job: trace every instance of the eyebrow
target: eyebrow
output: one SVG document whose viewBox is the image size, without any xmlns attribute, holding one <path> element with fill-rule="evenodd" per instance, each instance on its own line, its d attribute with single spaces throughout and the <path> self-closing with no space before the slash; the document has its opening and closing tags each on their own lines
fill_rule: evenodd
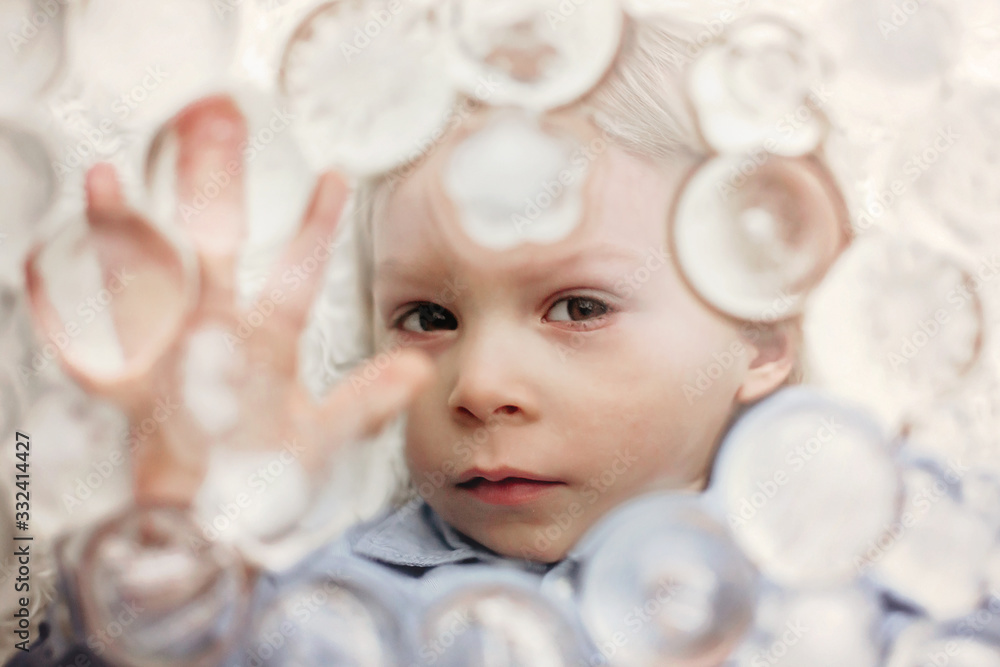
<svg viewBox="0 0 1000 667">
<path fill-rule="evenodd" d="M 602 242 L 566 256 L 558 257 L 552 261 L 538 262 L 538 266 L 524 267 L 520 272 L 526 281 L 536 278 L 540 275 L 567 268 L 577 264 L 595 262 L 612 261 L 638 263 L 644 256 L 634 249 L 610 242 Z M 411 261 L 400 257 L 390 257 L 381 261 L 376 267 L 374 276 L 377 282 L 380 276 L 384 278 L 404 278 L 409 279 L 418 278 L 423 275 L 442 275 L 447 272 L 441 263 L 429 262 L 419 259 Z"/>
</svg>

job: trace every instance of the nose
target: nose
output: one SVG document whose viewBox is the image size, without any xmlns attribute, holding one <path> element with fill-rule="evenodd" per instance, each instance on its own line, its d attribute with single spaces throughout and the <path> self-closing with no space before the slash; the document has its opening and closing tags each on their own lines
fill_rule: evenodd
<svg viewBox="0 0 1000 667">
<path fill-rule="evenodd" d="M 456 380 L 448 399 L 448 406 L 454 418 L 464 425 L 484 423 L 498 420 L 502 423 L 513 423 L 532 420 L 537 417 L 537 405 L 529 373 L 532 365 L 526 354 L 527 342 L 509 327 L 494 327 L 489 330 L 485 326 L 476 331 L 467 331 L 458 345 Z"/>
</svg>

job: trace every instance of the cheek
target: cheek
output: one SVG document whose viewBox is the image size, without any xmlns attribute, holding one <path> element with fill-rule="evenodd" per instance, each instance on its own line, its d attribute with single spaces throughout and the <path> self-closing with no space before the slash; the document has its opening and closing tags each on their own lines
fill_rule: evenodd
<svg viewBox="0 0 1000 667">
<path fill-rule="evenodd" d="M 440 467 L 442 460 L 445 456 L 443 443 L 445 435 L 444 430 L 439 427 L 434 417 L 435 413 L 431 401 L 426 397 L 421 397 L 414 404 L 408 412 L 405 435 L 405 452 L 407 462 L 411 469 L 424 470 Z"/>
</svg>

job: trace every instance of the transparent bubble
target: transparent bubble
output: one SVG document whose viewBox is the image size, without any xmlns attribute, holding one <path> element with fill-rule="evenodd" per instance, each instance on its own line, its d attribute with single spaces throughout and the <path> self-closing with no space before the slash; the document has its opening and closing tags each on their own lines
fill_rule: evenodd
<svg viewBox="0 0 1000 667">
<path fill-rule="evenodd" d="M 820 281 L 846 241 L 841 202 L 826 170 L 812 160 L 763 154 L 759 162 L 749 157 L 716 157 L 702 164 L 692 175 L 681 193 L 672 221 L 672 239 L 680 266 L 695 292 L 719 310 L 742 319 L 772 321 L 794 316 L 800 308 L 803 296 Z"/>
<path fill-rule="evenodd" d="M 511 104 L 534 110 L 550 109 L 570 103 L 594 87 L 611 64 L 621 40 L 623 16 L 619 3 L 609 0 L 590 0 L 584 3 L 558 2 L 554 0 L 517 0 L 499 3 L 488 0 L 449 0 L 448 15 L 451 52 L 449 63 L 452 75 L 464 91 L 497 106 Z"/>
<path fill-rule="evenodd" d="M 880 665 L 880 650 L 877 633 L 881 619 L 879 603 L 869 590 L 854 587 L 805 592 L 801 591 L 779 591 L 758 606 L 756 621 L 761 634 L 747 658 L 749 665 L 783 663 L 789 665 L 875 667 Z"/>
<path fill-rule="evenodd" d="M 377 582 L 372 575 L 362 576 L 360 572 L 346 570 L 322 579 L 304 582 L 292 587 L 271 603 L 254 626 L 249 643 L 244 650 L 245 659 L 256 657 L 267 667 L 296 667 L 310 665 L 350 665 L 356 667 L 378 667 L 409 664 L 412 650 L 410 630 L 399 618 L 399 613 L 406 609 L 406 600 L 386 582 L 384 574 Z"/>
<path fill-rule="evenodd" d="M 995 533 L 984 519 L 951 497 L 944 480 L 920 468 L 908 468 L 903 475 L 906 493 L 899 520 L 865 553 L 863 565 L 876 580 L 900 598 L 923 609 L 932 618 L 943 620 L 959 618 L 976 608 L 982 596 L 986 563 L 995 541 Z M 959 469 L 948 471 L 951 477 L 963 476 L 967 471 Z"/>
<path fill-rule="evenodd" d="M 381 172 L 421 155 L 432 147 L 449 118 L 457 96 L 452 83 L 442 73 L 444 65 L 436 6 L 423 0 L 401 4 L 349 0 L 323 4 L 296 30 L 285 51 L 279 85 L 296 119 L 292 127 L 310 164 L 319 171 L 335 166 L 357 176 Z"/>
<path fill-rule="evenodd" d="M 935 118 L 938 123 L 901 147 L 898 159 L 904 166 L 905 176 L 919 185 L 913 189 L 933 210 L 941 212 L 969 243 L 977 247 L 983 241 L 994 243 L 1000 238 L 994 230 L 992 221 L 1000 207 L 1000 198 L 995 187 L 995 175 L 1000 167 L 1000 88 L 972 88 L 961 88 L 948 103 L 943 114 Z"/>
<path fill-rule="evenodd" d="M 446 192 L 457 207 L 461 223 L 466 233 L 480 245 L 501 251 L 524 242 L 551 243 L 567 236 L 579 223 L 583 215 L 583 190 L 590 164 L 581 168 L 572 160 L 579 150 L 579 144 L 568 134 L 525 115 L 514 113 L 497 113 L 484 127 L 467 138 L 454 149 L 442 178 Z"/>
<path fill-rule="evenodd" d="M 9 107 L 32 101 L 59 73 L 63 64 L 65 8 L 64 2 L 47 2 L 40 0 L 5 0 L 0 6 L 0 32 L 7 44 L 0 52 L 0 106 Z"/>
<path fill-rule="evenodd" d="M 569 621 L 555 604 L 537 592 L 534 585 L 512 571 L 495 571 L 485 567 L 464 569 L 459 578 L 451 580 L 451 590 L 445 592 L 422 613 L 420 636 L 421 657 L 433 656 L 432 663 L 452 667 L 568 667 L 579 663 L 577 637 Z"/>
<path fill-rule="evenodd" d="M 237 544 L 244 551 L 254 553 L 264 544 L 273 544 L 288 536 L 298 525 L 317 493 L 315 478 L 305 470 L 302 463 L 280 448 L 259 450 L 216 445 L 209 451 L 206 475 L 194 503 L 198 515 L 206 524 L 214 527 L 219 539 Z M 238 498 L 242 501 L 234 512 L 233 500 Z"/>
<path fill-rule="evenodd" d="M 605 518 L 584 537 L 586 550 L 592 550 L 581 571 L 580 612 L 595 645 L 620 644 L 614 637 L 621 632 L 630 639 L 617 649 L 616 665 L 690 665 L 715 664 L 737 644 L 751 622 L 755 596 L 755 572 L 727 535 L 724 529 L 690 497 L 657 493 L 632 501 Z"/>
<path fill-rule="evenodd" d="M 793 156 L 809 153 L 819 145 L 827 130 L 827 122 L 822 108 L 826 101 L 820 82 L 820 63 L 805 38 L 792 26 L 775 17 L 757 17 L 734 25 L 726 34 L 725 41 L 706 48 L 692 65 L 688 81 L 689 94 L 697 112 L 702 136 L 719 153 L 742 153 L 763 148 L 772 153 Z"/>
<path fill-rule="evenodd" d="M 964 261 L 906 238 L 872 235 L 856 240 L 811 297 L 803 320 L 809 366 L 817 382 L 828 389 L 862 403 L 879 415 L 885 423 L 894 426 L 930 402 L 955 390 L 979 360 L 984 331 L 982 307 L 973 268 L 967 268 Z"/>
<path fill-rule="evenodd" d="M 127 664 L 162 665 L 216 665 L 229 649 L 246 615 L 249 591 L 247 575 L 235 554 L 222 545 L 204 541 L 198 528 L 182 510 L 168 507 L 134 509 L 103 524 L 92 535 L 84 548 L 78 582 L 87 631 L 95 637 L 115 631 L 122 634 L 107 644 L 108 652 L 115 662 Z"/>
<path fill-rule="evenodd" d="M 809 587 L 845 582 L 857 574 L 857 560 L 897 519 L 900 482 L 881 428 L 862 412 L 832 400 L 810 388 L 798 387 L 783 389 L 747 411 L 724 438 L 713 470 L 710 492 L 720 505 L 737 543 L 768 577 L 784 585 Z"/>
<path fill-rule="evenodd" d="M 923 667 L 927 665 L 940 664 L 952 667 L 1000 667 L 1000 647 L 993 643 L 986 637 L 976 636 L 968 632 L 954 633 L 943 627 L 924 622 L 918 622 L 903 630 L 891 650 L 885 662 L 888 667 Z"/>
<path fill-rule="evenodd" d="M 29 291 L 38 336 L 51 346 L 74 376 L 85 381 L 115 381 L 149 367 L 173 339 L 189 308 L 192 284 L 191 267 L 167 240 L 138 218 L 127 220 L 101 220 L 89 226 L 77 217 L 63 225 L 55 234 L 33 249 L 28 261 Z"/>
<path fill-rule="evenodd" d="M 41 536 L 52 536 L 67 528 L 97 519 L 117 510 L 130 500 L 131 476 L 124 446 L 125 419 L 118 411 L 73 388 L 64 387 L 46 392 L 31 405 L 16 425 L 19 430 L 30 435 L 32 440 L 31 464 L 47 471 L 45 477 L 32 478 L 31 509 L 34 534 Z"/>
<path fill-rule="evenodd" d="M 151 0 L 138 0 L 122 3 L 111 0 L 90 0 L 84 3 L 75 3 L 68 21 L 71 61 L 81 88 L 78 96 L 87 103 L 87 112 L 99 127 L 131 128 L 155 122 L 186 101 L 211 89 L 232 64 L 241 18 L 239 3 L 208 3 L 197 0 L 178 0 L 168 3 Z"/>
</svg>

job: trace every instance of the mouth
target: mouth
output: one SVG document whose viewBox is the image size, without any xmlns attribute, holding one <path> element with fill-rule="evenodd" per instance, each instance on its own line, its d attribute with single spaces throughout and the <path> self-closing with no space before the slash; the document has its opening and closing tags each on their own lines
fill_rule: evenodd
<svg viewBox="0 0 1000 667">
<path fill-rule="evenodd" d="M 492 480 L 484 476 L 478 475 L 456 484 L 456 488 L 476 499 L 489 504 L 506 506 L 523 504 L 536 500 L 561 486 L 565 486 L 565 482 L 555 480 L 541 479 L 513 476 L 507 476 Z"/>
</svg>

